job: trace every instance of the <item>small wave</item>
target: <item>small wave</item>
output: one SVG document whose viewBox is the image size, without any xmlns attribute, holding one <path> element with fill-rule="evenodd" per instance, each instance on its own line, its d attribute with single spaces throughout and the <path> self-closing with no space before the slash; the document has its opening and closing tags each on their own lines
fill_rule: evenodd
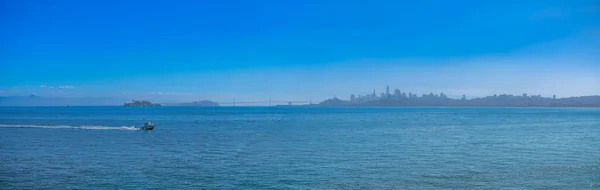
<svg viewBox="0 0 600 190">
<path fill-rule="evenodd" d="M 110 127 L 106 126 L 78 126 L 58 125 L 6 125 L 0 124 L 0 128 L 38 128 L 59 129 L 79 129 L 100 130 L 139 130 L 139 129 L 133 126 Z"/>
</svg>

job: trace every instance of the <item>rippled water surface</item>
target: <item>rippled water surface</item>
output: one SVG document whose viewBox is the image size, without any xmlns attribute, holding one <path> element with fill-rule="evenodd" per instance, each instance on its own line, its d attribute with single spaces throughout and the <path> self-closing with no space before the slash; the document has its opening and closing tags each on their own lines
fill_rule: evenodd
<svg viewBox="0 0 600 190">
<path fill-rule="evenodd" d="M 40 107 L 36 108 L 0 108 L 0 189 L 145 189 L 149 188 L 168 189 L 415 189 L 438 188 L 491 189 L 504 188 L 600 189 L 600 109 L 558 108 L 328 108 L 252 107 L 190 108 L 178 107 L 140 108 L 106 107 L 79 107 L 63 108 Z M 151 121 L 158 125 L 155 131 L 140 131 L 131 126 Z"/>
</svg>

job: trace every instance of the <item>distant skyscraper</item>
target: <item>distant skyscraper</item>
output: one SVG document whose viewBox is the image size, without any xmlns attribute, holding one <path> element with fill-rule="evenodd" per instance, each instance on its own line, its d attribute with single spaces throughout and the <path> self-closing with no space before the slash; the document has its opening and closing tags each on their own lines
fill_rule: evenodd
<svg viewBox="0 0 600 190">
<path fill-rule="evenodd" d="M 355 95 L 353 93 L 350 98 L 351 101 L 354 101 L 355 99 Z"/>
<path fill-rule="evenodd" d="M 390 85 L 386 86 L 386 92 L 385 96 L 388 97 L 390 96 L 390 90 L 389 86 Z"/>
<path fill-rule="evenodd" d="M 372 95 L 373 98 L 376 98 L 377 96 L 375 89 L 374 88 Z"/>
</svg>

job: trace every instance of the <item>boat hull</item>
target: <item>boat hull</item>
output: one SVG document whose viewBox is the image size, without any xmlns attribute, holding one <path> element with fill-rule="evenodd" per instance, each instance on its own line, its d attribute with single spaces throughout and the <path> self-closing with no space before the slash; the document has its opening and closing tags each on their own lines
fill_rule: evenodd
<svg viewBox="0 0 600 190">
<path fill-rule="evenodd" d="M 141 127 L 137 127 L 138 129 L 143 130 L 152 130 L 154 129 L 156 125 L 153 124 L 149 122 L 143 124 L 145 125 Z"/>
<path fill-rule="evenodd" d="M 139 127 L 140 130 L 152 130 L 155 128 L 153 127 Z"/>
</svg>

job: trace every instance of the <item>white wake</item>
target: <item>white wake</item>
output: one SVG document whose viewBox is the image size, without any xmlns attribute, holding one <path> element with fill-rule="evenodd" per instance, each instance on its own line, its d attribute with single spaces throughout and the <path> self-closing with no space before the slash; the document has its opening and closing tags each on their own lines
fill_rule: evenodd
<svg viewBox="0 0 600 190">
<path fill-rule="evenodd" d="M 10 125 L 0 124 L 0 128 L 37 128 L 58 129 L 79 129 L 100 130 L 138 130 L 140 129 L 133 126 L 109 127 L 107 126 L 78 126 L 58 125 Z"/>
</svg>

